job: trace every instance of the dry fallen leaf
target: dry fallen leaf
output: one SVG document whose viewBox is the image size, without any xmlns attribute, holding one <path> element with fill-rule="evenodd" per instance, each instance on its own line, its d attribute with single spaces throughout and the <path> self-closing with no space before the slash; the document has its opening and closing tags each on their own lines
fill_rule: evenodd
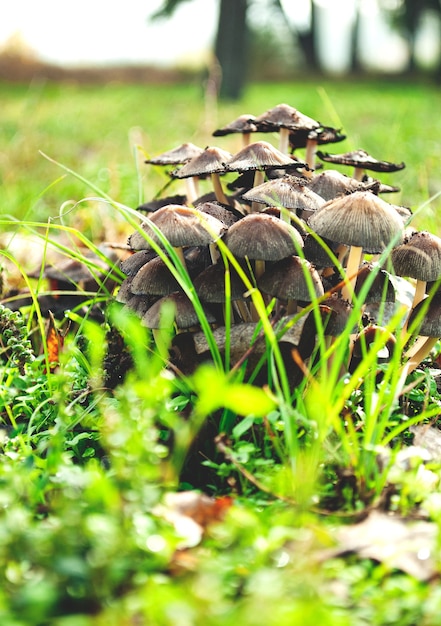
<svg viewBox="0 0 441 626">
<path fill-rule="evenodd" d="M 171 492 L 166 494 L 163 502 L 155 507 L 153 511 L 155 514 L 171 523 L 174 527 L 177 533 L 182 539 L 178 545 L 178 549 L 183 549 L 193 547 L 199 544 L 203 536 L 206 527 L 211 523 L 222 519 L 227 509 L 231 506 L 232 498 L 227 496 L 218 498 L 212 498 L 203 493 L 195 491 L 186 491 L 182 492 Z"/>
<path fill-rule="evenodd" d="M 336 532 L 336 537 L 338 545 L 334 552 L 333 556 L 339 556 L 349 552 L 356 553 L 361 557 L 373 559 L 380 562 L 393 569 L 399 569 L 420 580 L 428 580 L 437 573 L 434 557 L 438 532 L 436 524 L 424 521 L 408 521 L 393 515 L 374 511 L 363 521 L 353 525 L 340 527 Z"/>
</svg>

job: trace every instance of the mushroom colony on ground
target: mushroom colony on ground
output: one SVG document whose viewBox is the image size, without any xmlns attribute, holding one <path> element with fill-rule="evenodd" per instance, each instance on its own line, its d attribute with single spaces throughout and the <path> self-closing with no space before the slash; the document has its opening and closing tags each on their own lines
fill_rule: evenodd
<svg viewBox="0 0 441 626">
<path fill-rule="evenodd" d="M 115 300 L 138 314 L 160 346 L 163 304 L 174 304 L 173 336 L 168 354 L 169 362 L 185 374 L 191 373 L 198 364 L 210 359 L 210 348 L 199 317 L 176 272 L 171 271 L 177 258 L 191 281 L 221 354 L 229 346 L 231 366 L 246 362 L 248 376 L 253 373 L 253 383 L 265 384 L 269 372 L 262 367 L 255 369 L 267 349 L 260 318 L 250 294 L 250 285 L 259 291 L 266 306 L 266 314 L 273 327 L 285 323 L 286 331 L 280 334 L 279 346 L 292 386 L 296 385 L 304 372 L 299 363 L 308 361 L 316 347 L 317 319 L 308 305 L 315 301 L 326 319 L 326 335 L 331 339 L 341 334 L 354 308 L 354 302 L 372 272 L 370 283 L 348 342 L 348 371 L 352 371 L 361 355 L 360 340 L 366 347 L 382 332 L 389 333 L 387 323 L 397 310 L 402 280 L 412 297 L 398 332 L 406 333 L 433 284 L 441 278 L 441 239 L 428 232 L 415 231 L 411 226 L 411 210 L 384 199 L 399 190 L 369 175 L 403 169 L 405 164 L 381 161 L 361 150 L 339 154 L 319 151 L 319 147 L 346 139 L 340 130 L 325 125 L 282 103 L 258 116 L 245 114 L 212 134 L 219 138 L 235 133 L 242 145 L 235 155 L 216 145 L 200 148 L 187 142 L 145 162 L 150 165 L 172 168 L 168 173 L 180 194 L 158 198 L 137 207 L 143 219 L 128 241 L 132 253 L 120 263 L 125 276 Z M 406 375 L 426 358 L 441 334 L 438 295 L 431 302 L 417 341 L 410 342 L 403 364 Z M 392 354 L 395 339 L 392 335 L 385 344 Z M 332 168 L 333 164 L 349 167 L 347 174 Z M 385 250 L 388 263 L 378 265 Z M 225 246 L 236 262 L 225 254 Z"/>
</svg>

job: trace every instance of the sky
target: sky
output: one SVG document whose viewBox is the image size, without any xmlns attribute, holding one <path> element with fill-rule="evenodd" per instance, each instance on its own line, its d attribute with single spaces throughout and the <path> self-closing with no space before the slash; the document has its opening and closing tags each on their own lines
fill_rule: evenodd
<svg viewBox="0 0 441 626">
<path fill-rule="evenodd" d="M 216 0 L 192 0 L 179 8 L 173 20 L 162 20 L 153 24 L 148 19 L 162 3 L 158 0 L 125 0 L 121 2 L 112 2 L 108 0 L 76 0 L 70 3 L 59 0 L 11 0 L 6 11 L 4 7 L 0 10 L 0 47 L 11 35 L 20 33 L 23 40 L 45 61 L 74 65 L 98 62 L 151 62 L 167 64 L 205 54 L 214 36 L 216 21 Z"/>
<path fill-rule="evenodd" d="M 3 0 L 3 7 L 0 11 L 0 48 L 13 34 L 19 34 L 22 40 L 45 61 L 69 65 L 120 62 L 172 65 L 193 62 L 198 64 L 207 59 L 215 35 L 218 5 L 218 0 L 191 0 L 180 6 L 172 19 L 152 23 L 149 18 L 161 4 L 161 0 L 125 0 L 121 3 L 107 0 L 76 0 L 72 2 L 57 0 L 10 0 L 5 11 L 6 0 Z M 325 69 L 337 72 L 344 72 L 348 60 L 345 56 L 351 24 L 354 17 L 352 0 L 315 0 L 319 9 L 320 54 Z M 374 68 L 393 69 L 404 61 L 406 53 L 403 43 L 379 15 L 377 0 L 360 0 L 363 17 L 362 45 L 366 63 Z M 286 13 L 300 25 L 308 19 L 308 1 L 282 0 Z"/>
</svg>

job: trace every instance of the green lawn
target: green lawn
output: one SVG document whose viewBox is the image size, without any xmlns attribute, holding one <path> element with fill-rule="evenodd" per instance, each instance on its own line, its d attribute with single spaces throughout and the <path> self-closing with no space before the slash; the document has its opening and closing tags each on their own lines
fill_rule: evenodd
<svg viewBox="0 0 441 626">
<path fill-rule="evenodd" d="M 173 85 L 150 85 L 91 87 L 68 84 L 59 86 L 35 82 L 28 86 L 0 85 L 2 115 L 0 119 L 2 211 L 20 218 L 38 219 L 57 216 L 62 204 L 69 200 L 79 200 L 89 194 L 88 188 L 69 177 L 42 156 L 42 152 L 98 185 L 115 200 L 135 208 L 142 199 L 149 200 L 168 179 L 142 163 L 143 157 L 155 155 L 189 141 L 199 146 L 216 145 L 235 153 L 239 145 L 236 137 L 212 138 L 212 132 L 243 112 L 257 115 L 283 101 L 325 124 L 342 128 L 348 139 L 328 148 L 329 153 L 363 148 L 380 159 L 407 163 L 403 171 L 383 176 L 382 181 L 401 187 L 402 193 L 393 195 L 393 201 L 415 209 L 440 191 L 438 165 L 441 155 L 441 122 L 437 114 L 441 101 L 441 91 L 432 85 L 386 82 L 334 83 L 328 80 L 317 84 L 307 81 L 288 84 L 254 84 L 249 86 L 241 102 L 225 104 L 206 101 L 203 84 Z M 420 220 L 431 225 L 441 200 L 435 199 L 428 206 Z"/>
</svg>

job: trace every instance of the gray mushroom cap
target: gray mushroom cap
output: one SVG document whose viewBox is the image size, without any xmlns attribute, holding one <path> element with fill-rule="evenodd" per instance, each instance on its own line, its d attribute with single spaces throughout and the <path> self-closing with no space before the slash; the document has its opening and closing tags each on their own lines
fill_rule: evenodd
<svg viewBox="0 0 441 626">
<path fill-rule="evenodd" d="M 179 179 L 189 177 L 195 177 L 222 173 L 226 172 L 225 163 L 232 157 L 231 153 L 215 146 L 209 146 L 198 155 L 193 158 L 180 168 L 172 172 L 172 176 Z"/>
<path fill-rule="evenodd" d="M 173 247 L 207 245 L 213 242 L 225 232 L 226 227 L 221 221 L 210 215 L 197 210 L 179 205 L 167 205 L 153 213 L 148 221 L 142 223 L 142 229 L 156 244 L 161 245 L 160 240 L 149 223 L 153 223 L 162 233 Z M 151 249 L 149 243 L 141 232 L 135 231 L 129 238 L 128 242 L 131 248 L 136 250 Z"/>
<path fill-rule="evenodd" d="M 276 261 L 296 253 L 299 248 L 303 247 L 303 239 L 297 230 L 289 224 L 271 215 L 256 213 L 244 217 L 230 227 L 225 238 L 225 243 L 233 254 L 238 257 L 268 261 Z"/>
<path fill-rule="evenodd" d="M 214 136 L 224 136 L 235 133 L 241 133 L 245 134 L 255 132 L 258 130 L 256 125 L 254 122 L 255 116 L 250 114 L 243 114 L 228 124 L 216 130 L 211 134 Z"/>
<path fill-rule="evenodd" d="M 425 337 L 441 337 L 441 293 L 435 293 L 428 304 L 426 299 L 424 299 L 415 306 L 409 316 L 409 327 L 413 324 L 416 319 L 420 319 L 419 334 Z M 421 314 L 423 310 L 425 314 Z"/>
<path fill-rule="evenodd" d="M 157 329 L 161 328 L 161 310 L 164 305 L 171 302 L 175 308 L 175 324 L 180 329 L 185 329 L 199 325 L 200 321 L 194 308 L 189 298 L 182 292 L 174 292 L 174 293 L 164 296 L 155 302 L 146 312 L 142 318 L 142 324 L 147 327 L 153 329 Z M 209 323 L 215 323 L 215 318 L 210 312 L 205 311 Z"/>
<path fill-rule="evenodd" d="M 287 175 L 283 177 L 272 179 L 254 187 L 241 196 L 246 200 L 265 204 L 271 206 L 276 206 L 280 205 L 288 209 L 313 211 L 317 210 L 325 204 L 325 200 L 319 195 L 313 191 L 300 178 L 293 176 Z"/>
<path fill-rule="evenodd" d="M 203 152 L 203 149 L 189 142 L 180 145 L 155 157 L 145 160 L 145 163 L 156 165 L 176 165 L 186 163 Z"/>
<path fill-rule="evenodd" d="M 296 255 L 292 255 L 275 263 L 266 269 L 262 275 L 258 280 L 258 288 L 265 293 L 283 300 L 296 300 L 311 301 L 316 298 L 324 295 L 324 289 L 319 274 L 312 264 Z M 306 273 L 310 274 L 313 291 L 312 293 L 309 283 L 306 277 Z"/>
<path fill-rule="evenodd" d="M 180 285 L 167 266 L 161 257 L 156 257 L 143 265 L 133 277 L 131 283 L 131 292 L 136 295 L 152 295 L 163 296 L 180 290 Z"/>
<path fill-rule="evenodd" d="M 396 274 L 409 277 L 423 281 L 436 281 L 441 275 L 441 239 L 438 237 L 426 231 L 420 231 L 413 234 L 407 242 L 398 246 L 392 251 L 391 258 L 393 267 Z"/>
<path fill-rule="evenodd" d="M 226 170 L 241 172 L 272 169 L 280 169 L 296 167 L 300 168 L 305 167 L 305 163 L 297 160 L 282 152 L 266 141 L 258 141 L 247 145 L 229 159 L 226 163 Z"/>
<path fill-rule="evenodd" d="M 253 120 L 260 132 L 274 132 L 281 128 L 292 130 L 306 129 L 311 130 L 316 129 L 320 127 L 320 123 L 302 113 L 295 108 L 285 103 L 281 103 L 259 115 Z"/>
<path fill-rule="evenodd" d="M 317 151 L 317 156 L 322 160 L 328 162 L 366 169 L 378 172 L 394 172 L 403 169 L 405 166 L 404 162 L 398 164 L 386 161 L 381 161 L 370 155 L 364 150 L 357 150 L 340 154 L 333 154 Z"/>
<path fill-rule="evenodd" d="M 320 236 L 349 246 L 354 246 L 362 248 L 364 252 L 376 254 L 381 253 L 393 240 L 397 245 L 402 242 L 404 228 L 402 220 L 396 210 L 389 204 L 371 192 L 367 191 L 358 191 L 346 196 L 342 196 L 328 202 L 320 209 L 311 215 L 308 221 L 309 226 Z"/>
</svg>

